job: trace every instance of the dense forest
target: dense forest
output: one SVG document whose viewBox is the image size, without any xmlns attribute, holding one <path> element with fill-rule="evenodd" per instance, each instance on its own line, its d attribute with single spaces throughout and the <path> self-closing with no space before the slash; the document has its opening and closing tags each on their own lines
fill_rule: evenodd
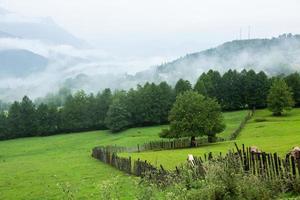
<svg viewBox="0 0 300 200">
<path fill-rule="evenodd" d="M 164 81 L 158 84 L 152 83 L 147 83 L 142 86 L 140 85 L 127 91 L 113 91 L 106 89 L 96 94 L 87 94 L 83 91 L 79 91 L 73 94 L 66 90 L 62 90 L 56 95 L 49 96 L 38 100 L 34 102 L 26 96 L 20 102 L 16 101 L 10 105 L 8 110 L 1 111 L 0 116 L 0 139 L 8 139 L 32 136 L 43 136 L 61 133 L 84 131 L 88 130 L 109 129 L 113 132 L 117 132 L 131 127 L 155 125 L 168 123 L 168 116 L 177 95 L 187 91 L 193 90 L 203 95 L 217 100 L 223 111 L 228 111 L 244 109 L 263 108 L 267 107 L 267 98 L 272 82 L 278 79 L 282 79 L 286 82 L 293 94 L 296 106 L 300 106 L 300 75 L 297 73 L 293 73 L 287 76 L 268 77 L 263 71 L 257 73 L 253 70 L 244 70 L 240 72 L 233 70 L 229 70 L 222 75 L 217 71 L 209 70 L 208 72 L 201 74 L 194 86 L 189 81 L 180 79 L 173 88 Z"/>
</svg>

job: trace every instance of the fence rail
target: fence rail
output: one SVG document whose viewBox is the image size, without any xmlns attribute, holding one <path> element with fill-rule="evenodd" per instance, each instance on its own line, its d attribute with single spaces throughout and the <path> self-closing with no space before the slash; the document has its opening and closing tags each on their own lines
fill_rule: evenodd
<svg viewBox="0 0 300 200">
<path fill-rule="evenodd" d="M 244 172 L 249 173 L 260 176 L 264 178 L 268 178 L 272 179 L 277 178 L 286 178 L 293 180 L 296 178 L 300 178 L 300 156 L 292 156 L 291 154 L 287 154 L 284 158 L 280 158 L 277 153 L 268 153 L 264 152 L 260 153 L 252 152 L 250 147 L 245 147 L 243 144 L 241 150 L 235 143 L 236 149 L 229 151 L 223 157 L 221 153 L 217 155 L 212 153 L 204 154 L 204 157 L 195 157 L 195 165 L 193 168 L 196 174 L 201 174 L 205 173 L 203 166 L 203 162 L 213 162 L 220 159 L 236 160 L 239 166 Z M 137 176 L 142 177 L 147 173 L 151 173 L 157 176 L 158 175 L 160 176 L 159 181 L 167 174 L 180 174 L 180 169 L 177 167 L 172 171 L 165 170 L 163 166 L 155 167 L 151 163 L 139 159 L 137 160 L 132 160 L 131 157 L 126 158 L 118 156 L 115 150 L 119 150 L 119 148 L 105 147 L 95 147 L 92 151 L 92 156 L 97 159 L 116 168 L 121 171 Z"/>
</svg>

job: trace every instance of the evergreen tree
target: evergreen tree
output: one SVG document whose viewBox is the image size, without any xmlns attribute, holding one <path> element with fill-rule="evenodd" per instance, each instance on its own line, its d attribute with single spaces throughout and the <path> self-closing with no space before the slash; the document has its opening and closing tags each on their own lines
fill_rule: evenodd
<svg viewBox="0 0 300 200">
<path fill-rule="evenodd" d="M 192 90 L 192 86 L 190 82 L 187 80 L 179 79 L 176 84 L 175 87 L 175 92 L 176 96 L 186 91 Z"/>
<path fill-rule="evenodd" d="M 167 123 L 168 121 L 168 116 L 173 104 L 175 101 L 175 94 L 171 86 L 169 85 L 165 82 L 161 82 L 158 86 L 158 96 L 159 100 L 158 105 L 158 109 L 160 114 L 159 118 L 160 117 L 159 123 Z"/>
<path fill-rule="evenodd" d="M 108 88 L 104 90 L 103 89 L 102 93 L 99 93 L 96 98 L 96 105 L 95 109 L 93 109 L 94 114 L 95 112 L 95 119 L 96 127 L 99 128 L 105 128 L 105 118 L 107 114 L 109 107 L 112 102 L 112 94 L 110 89 Z"/>
<path fill-rule="evenodd" d="M 52 106 L 49 107 L 48 105 L 42 103 L 42 104 L 39 105 L 36 112 L 37 114 L 37 134 L 42 136 L 47 135 L 51 135 L 55 134 L 58 130 L 58 113 L 56 108 Z"/>
<path fill-rule="evenodd" d="M 199 93 L 209 97 L 212 98 L 216 98 L 219 102 L 221 99 L 221 92 L 220 94 L 222 80 L 220 79 L 222 78 L 219 72 L 218 71 L 210 70 L 206 73 L 202 73 L 197 82 L 196 85 L 198 89 L 197 89 Z M 204 84 L 203 85 L 203 86 L 200 85 Z M 201 91 L 202 89 L 202 93 Z"/>
<path fill-rule="evenodd" d="M 286 82 L 288 86 L 292 89 L 293 95 L 294 101 L 295 99 L 295 104 L 296 106 L 300 106 L 300 76 L 298 72 L 295 72 L 295 73 L 288 75 L 285 79 Z"/>
<path fill-rule="evenodd" d="M 7 129 L 8 123 L 6 114 L 2 111 L 1 113 L 0 111 L 0 140 L 9 139 L 8 131 Z"/>
<path fill-rule="evenodd" d="M 75 131 L 89 130 L 91 127 L 91 121 L 89 117 L 88 106 L 89 108 L 88 101 L 88 97 L 85 93 L 84 91 L 79 91 L 74 94 L 74 96 L 69 96 L 66 101 L 65 105 L 61 111 L 62 123 L 62 127 L 66 132 Z"/>
<path fill-rule="evenodd" d="M 242 92 L 244 101 L 244 105 L 251 109 L 254 108 L 262 108 L 266 107 L 267 103 L 267 97 L 268 91 L 270 87 L 269 81 L 267 75 L 263 72 L 259 72 L 257 75 L 254 70 L 250 70 L 244 74 L 244 70 L 241 74 L 242 79 L 241 83 L 243 88 L 241 92 Z"/>
<path fill-rule="evenodd" d="M 222 78 L 222 87 L 220 91 L 222 92 L 221 104 L 224 110 L 237 110 L 242 108 L 243 107 L 242 103 L 241 90 L 240 84 L 241 78 L 239 73 L 235 70 L 230 70 L 225 73 L 224 74 Z"/>
<path fill-rule="evenodd" d="M 126 104 L 126 93 L 124 92 L 118 92 L 120 93 L 116 94 L 111 105 L 110 104 L 106 119 L 105 120 L 106 126 L 113 132 L 118 132 L 123 130 L 127 128 L 131 125 L 130 123 L 130 119 L 131 117 Z"/>
<path fill-rule="evenodd" d="M 20 103 L 16 101 L 11 105 L 11 106 L 8 113 L 8 117 L 7 121 L 8 125 L 8 131 L 10 135 L 9 139 L 10 138 L 15 138 L 22 137 L 24 136 L 22 131 L 21 124 L 21 110 Z"/>
<path fill-rule="evenodd" d="M 207 96 L 208 96 L 208 94 L 203 80 L 200 79 L 202 78 L 199 78 L 196 83 L 194 87 L 194 91 L 195 91 L 202 95 Z"/>
</svg>

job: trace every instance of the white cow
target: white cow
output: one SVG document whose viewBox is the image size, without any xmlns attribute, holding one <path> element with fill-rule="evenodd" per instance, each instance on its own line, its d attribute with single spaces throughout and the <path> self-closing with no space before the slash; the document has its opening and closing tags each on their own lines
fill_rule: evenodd
<svg viewBox="0 0 300 200">
<path fill-rule="evenodd" d="M 192 154 L 188 154 L 188 156 L 187 161 L 193 166 L 195 166 L 195 163 L 194 158 Z"/>
</svg>

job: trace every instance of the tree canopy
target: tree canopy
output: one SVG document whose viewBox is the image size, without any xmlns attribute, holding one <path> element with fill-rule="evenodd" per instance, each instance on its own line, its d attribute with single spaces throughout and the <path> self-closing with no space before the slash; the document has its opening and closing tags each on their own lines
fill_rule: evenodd
<svg viewBox="0 0 300 200">
<path fill-rule="evenodd" d="M 207 97 L 206 98 L 202 95 L 192 91 L 187 91 L 177 96 L 176 100 L 170 112 L 169 118 L 170 124 L 169 137 L 179 138 L 182 137 L 187 137 L 208 136 L 210 143 L 214 139 L 216 134 L 224 130 L 225 127 L 221 110 L 221 106 L 217 102 L 217 101 Z"/>
<path fill-rule="evenodd" d="M 276 79 L 273 83 L 270 90 L 268 97 L 268 106 L 269 110 L 273 112 L 273 115 L 278 116 L 282 115 L 283 111 L 287 111 L 291 110 L 294 105 L 294 101 L 292 95 L 292 93 L 287 85 L 283 79 Z"/>
</svg>

